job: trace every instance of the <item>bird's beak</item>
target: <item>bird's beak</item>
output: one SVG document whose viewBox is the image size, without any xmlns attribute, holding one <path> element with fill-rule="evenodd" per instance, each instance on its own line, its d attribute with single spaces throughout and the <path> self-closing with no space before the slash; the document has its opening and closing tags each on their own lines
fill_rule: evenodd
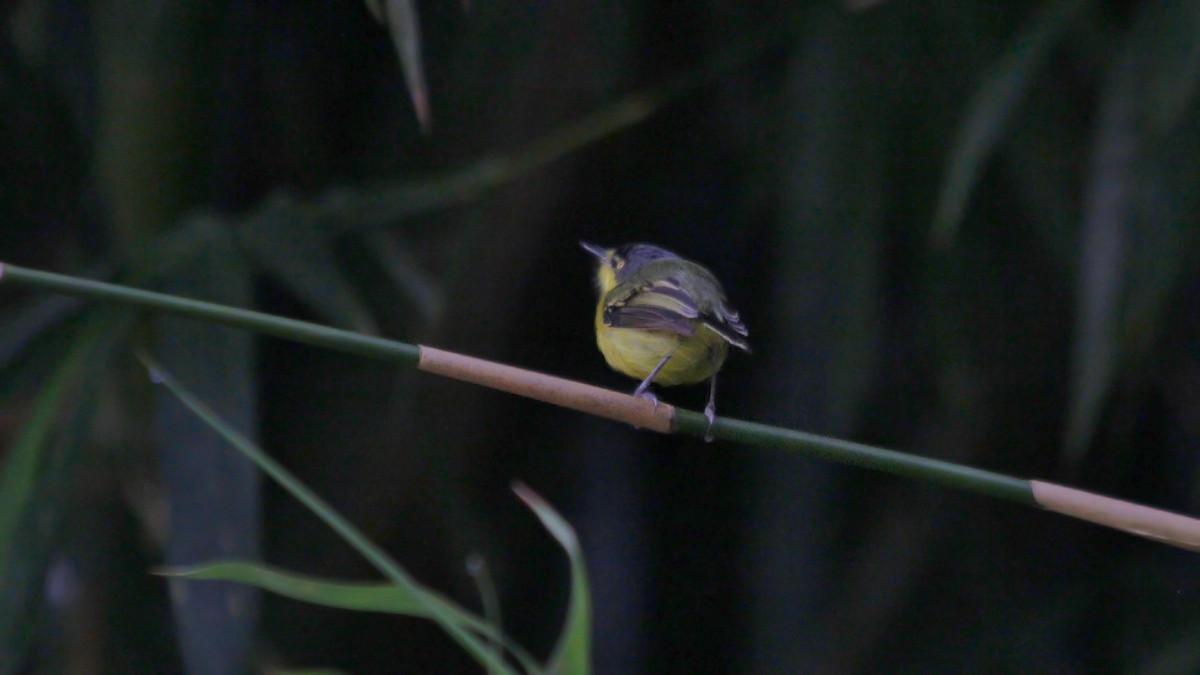
<svg viewBox="0 0 1200 675">
<path fill-rule="evenodd" d="M 581 241 L 580 244 L 583 249 L 594 255 L 602 262 L 606 261 L 608 258 L 608 250 L 601 246 Z"/>
</svg>

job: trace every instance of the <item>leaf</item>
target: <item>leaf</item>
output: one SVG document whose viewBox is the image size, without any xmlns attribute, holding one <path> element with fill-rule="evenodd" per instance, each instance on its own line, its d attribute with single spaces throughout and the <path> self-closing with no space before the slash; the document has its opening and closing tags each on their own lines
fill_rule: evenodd
<svg viewBox="0 0 1200 675">
<path fill-rule="evenodd" d="M 475 584 L 480 597 L 486 622 L 495 628 L 496 633 L 503 635 L 502 618 L 498 595 L 485 559 L 482 555 L 474 553 L 467 556 L 466 567 L 468 572 Z M 496 640 L 489 638 L 490 645 L 494 651 L 498 650 L 502 647 Z M 495 671 L 489 670 L 489 675 Z"/>
<path fill-rule="evenodd" d="M 419 584 L 398 564 L 345 518 L 254 443 L 186 389 L 179 381 L 159 364 L 144 356 L 140 356 L 153 381 L 164 385 L 188 409 L 309 509 L 394 583 L 405 588 L 423 602 L 431 617 L 474 658 L 482 665 L 503 672 L 510 672 L 507 664 L 498 661 L 492 651 L 473 634 L 456 623 L 453 617 L 445 613 L 435 600 L 425 597 Z"/>
<path fill-rule="evenodd" d="M 370 308 L 360 299 L 358 292 L 343 272 L 343 267 L 334 250 L 335 242 L 326 218 L 307 213 L 286 196 L 276 195 L 236 232 L 239 243 L 251 257 L 289 291 L 332 324 L 362 333 L 375 334 L 379 330 Z"/>
<path fill-rule="evenodd" d="M 592 614 L 586 568 L 576 534 L 567 522 L 546 502 L 536 493 L 527 486 L 518 482 L 512 487 L 515 493 L 535 514 L 568 555 L 571 569 L 571 590 L 566 619 L 558 640 L 547 665 L 547 671 L 558 674 L 583 674 L 591 672 L 591 634 Z"/>
<path fill-rule="evenodd" d="M 1136 153 L 1136 63 L 1127 51 L 1112 70 L 1103 92 L 1094 142 L 1090 176 L 1085 188 L 1084 209 L 1077 280 L 1078 318 L 1075 329 L 1064 456 L 1069 465 L 1082 459 L 1111 385 L 1119 355 L 1117 337 L 1119 295 L 1126 272 L 1128 249 L 1126 224 L 1130 214 Z"/>
<path fill-rule="evenodd" d="M 4 473 L 0 481 L 0 588 L 6 589 L 0 595 L 0 673 L 18 672 L 24 660 L 23 655 L 36 629 L 43 599 L 45 571 L 55 549 L 75 477 L 75 468 L 86 445 L 82 442 L 92 418 L 94 395 L 111 351 L 124 336 L 130 324 L 128 312 L 105 312 L 92 315 L 36 398 L 31 415 L 4 456 Z"/>
<path fill-rule="evenodd" d="M 409 299 L 415 306 L 421 318 L 429 325 L 436 325 L 444 312 L 445 297 L 442 291 L 428 275 L 421 262 L 415 254 L 392 234 L 379 229 L 372 229 L 363 233 L 362 237 L 368 249 L 401 296 Z"/>
<path fill-rule="evenodd" d="M 1177 124 L 1195 119 L 1196 92 L 1200 86 L 1200 3 L 1158 0 L 1148 4 L 1136 28 L 1135 48 L 1141 55 L 1146 81 L 1140 107 L 1144 111 L 1146 131 L 1153 136 L 1163 136 L 1170 133 Z"/>
<path fill-rule="evenodd" d="M 425 134 L 429 133 L 432 120 L 428 93 L 425 81 L 421 57 L 421 42 L 419 20 L 415 3 L 411 0 L 366 0 L 367 9 L 376 20 L 387 25 L 392 38 L 420 127 Z"/>
<path fill-rule="evenodd" d="M 1195 257 L 1198 232 L 1193 218 L 1200 201 L 1195 177 L 1200 174 L 1200 117 L 1197 113 L 1197 90 L 1200 85 L 1200 4 L 1160 0 L 1147 6 L 1130 43 L 1140 56 L 1139 72 L 1144 81 L 1143 95 L 1139 97 L 1139 119 L 1144 141 L 1137 168 L 1138 184 L 1131 240 L 1131 273 L 1127 285 L 1124 316 L 1120 333 L 1133 357 L 1138 358 L 1153 345 L 1153 335 L 1162 324 L 1164 310 L 1177 290 L 1181 273 Z"/>
<path fill-rule="evenodd" d="M 998 65 L 985 79 L 969 107 L 969 111 L 953 145 L 939 196 L 930 237 L 934 246 L 947 247 L 957 235 L 967 204 L 983 170 L 1007 128 L 1010 119 L 1025 97 L 1031 82 L 1045 64 L 1052 48 L 1076 15 L 1087 4 L 1082 0 L 1059 0 L 1043 12 L 1015 39 Z"/>
<path fill-rule="evenodd" d="M 79 312 L 83 305 L 78 299 L 54 295 L 36 298 L 20 309 L 10 311 L 0 318 L 0 366 L 7 370 L 15 359 L 26 349 L 62 327 L 65 323 Z"/>
<path fill-rule="evenodd" d="M 1027 110 L 998 151 L 1004 164 L 1004 178 L 1014 184 L 1013 200 L 1021 209 L 1015 217 L 1021 219 L 1023 229 L 1032 233 L 1036 243 L 1049 257 L 1054 267 L 1063 270 L 1072 269 L 1078 252 L 1078 233 L 1081 207 L 1078 195 L 1079 176 L 1077 148 L 1084 144 L 1086 137 L 1078 122 L 1079 111 L 1076 103 L 1065 98 L 1052 82 L 1035 88 L 1027 104 Z"/>
<path fill-rule="evenodd" d="M 427 619 L 434 618 L 426 604 L 432 604 L 462 627 L 500 643 L 516 657 L 528 672 L 539 669 L 529 654 L 498 631 L 489 623 L 433 590 L 420 586 L 417 592 L 395 584 L 338 581 L 290 572 L 257 563 L 229 561 L 194 567 L 156 570 L 162 575 L 191 580 L 217 579 L 247 584 L 292 599 L 332 608 L 398 614 Z"/>
<path fill-rule="evenodd" d="M 68 322 L 82 313 L 85 303 L 78 298 L 54 294 L 35 297 L 20 308 L 8 310 L 0 319 L 0 368 L 5 370 L 31 346 L 39 346 L 55 339 L 56 334 L 70 332 L 64 328 Z M 132 257 L 137 262 L 131 266 L 135 269 L 124 282 L 135 286 L 158 281 L 162 276 L 172 274 L 209 246 L 214 235 L 211 218 L 190 218 L 169 232 L 155 237 L 147 244 L 136 247 L 138 252 Z M 81 270 L 80 277 L 102 281 L 112 281 L 122 267 L 111 260 L 102 260 Z"/>
<path fill-rule="evenodd" d="M 1075 333 L 1063 458 L 1068 465 L 1078 464 L 1086 454 L 1120 367 L 1134 364 L 1147 351 L 1161 323 L 1162 310 L 1174 291 L 1182 267 L 1195 250 L 1195 226 L 1187 221 L 1197 202 L 1193 176 L 1197 170 L 1198 137 L 1196 115 L 1183 112 L 1193 105 L 1200 72 L 1200 12 L 1194 4 L 1160 0 L 1145 5 L 1104 82 L 1093 145 L 1091 173 L 1086 186 L 1077 285 L 1079 312 Z"/>
<path fill-rule="evenodd" d="M 384 8 L 380 0 L 364 0 L 367 9 L 376 21 L 382 23 L 385 21 Z"/>
</svg>

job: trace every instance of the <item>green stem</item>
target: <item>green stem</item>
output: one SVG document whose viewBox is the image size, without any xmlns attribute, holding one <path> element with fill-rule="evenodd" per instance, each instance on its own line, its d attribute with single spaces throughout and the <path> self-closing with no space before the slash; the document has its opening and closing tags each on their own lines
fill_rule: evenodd
<svg viewBox="0 0 1200 675">
<path fill-rule="evenodd" d="M 249 330 L 259 333 L 372 358 L 415 365 L 419 356 L 419 348 L 413 345 L 263 313 L 106 283 L 36 270 L 0 263 L 0 281 L 10 281 L 87 299 L 116 302 Z"/>
<path fill-rule="evenodd" d="M 0 278 L 91 299 L 115 301 L 219 323 L 359 355 L 391 361 L 401 361 L 462 379 L 619 420 L 629 413 L 613 400 L 616 392 L 469 357 L 254 312 L 12 266 L 0 265 Z M 712 426 L 713 435 L 727 440 L 792 451 L 1051 510 L 1192 550 L 1200 550 L 1200 520 L 1085 492 L 866 445 L 747 421 L 718 418 Z M 708 422 L 699 412 L 670 408 L 674 415 L 669 432 L 706 435 Z M 422 351 L 437 357 L 428 363 L 422 363 Z"/>
<path fill-rule="evenodd" d="M 746 421 L 726 418 L 717 418 L 712 427 L 713 435 L 725 440 L 792 451 L 895 475 L 927 481 L 952 488 L 1008 500 L 1031 506 L 1037 506 L 1029 481 L 997 473 L 935 459 L 908 454 L 869 445 Z M 708 427 L 708 421 L 702 413 L 677 408 L 672 431 L 703 435 Z"/>
<path fill-rule="evenodd" d="M 86 298 L 115 301 L 251 330 L 279 337 L 373 358 L 416 365 L 421 354 L 418 346 L 240 309 L 8 265 L 0 266 L 0 280 L 13 281 Z M 922 457 L 871 446 L 752 422 L 719 418 L 712 428 L 714 436 L 732 441 L 799 452 L 827 459 L 1030 505 L 1036 505 L 1029 481 L 939 460 Z M 699 412 L 677 409 L 672 431 L 704 435 L 708 421 Z"/>
</svg>

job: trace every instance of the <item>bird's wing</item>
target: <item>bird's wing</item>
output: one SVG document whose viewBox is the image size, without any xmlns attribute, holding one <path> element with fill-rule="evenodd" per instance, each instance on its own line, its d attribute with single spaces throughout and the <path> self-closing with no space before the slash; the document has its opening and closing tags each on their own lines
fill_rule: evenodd
<svg viewBox="0 0 1200 675">
<path fill-rule="evenodd" d="M 604 312 L 605 323 L 618 328 L 632 328 L 648 330 L 663 330 L 691 336 L 695 331 L 700 312 L 693 298 L 674 278 L 665 277 L 623 287 L 619 286 L 608 296 Z"/>
<path fill-rule="evenodd" d="M 740 319 L 739 313 L 732 308 L 722 297 L 717 305 L 709 311 L 702 313 L 701 318 L 706 326 L 718 334 L 729 343 L 747 352 L 751 351 L 747 340 L 748 330 Z"/>
<path fill-rule="evenodd" d="M 608 295 L 604 315 L 605 323 L 614 327 L 669 331 L 690 336 L 702 324 L 716 333 L 727 342 L 747 352 L 751 351 L 747 340 L 748 330 L 740 319 L 739 313 L 732 308 L 725 299 L 719 284 L 705 269 L 699 267 L 699 271 L 686 276 L 686 282 L 673 275 L 618 286 Z M 716 302 L 705 302 L 703 307 L 697 303 L 696 297 L 717 298 Z"/>
</svg>

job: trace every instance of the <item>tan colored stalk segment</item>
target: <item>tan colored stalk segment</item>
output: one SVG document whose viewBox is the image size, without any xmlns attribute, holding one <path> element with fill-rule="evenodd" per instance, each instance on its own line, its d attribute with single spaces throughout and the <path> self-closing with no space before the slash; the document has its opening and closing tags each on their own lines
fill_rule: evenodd
<svg viewBox="0 0 1200 675">
<path fill-rule="evenodd" d="M 1046 509 L 1194 551 L 1200 551 L 1200 520 L 1190 517 L 1046 482 L 1031 479 L 1030 483 L 1035 500 Z"/>
<path fill-rule="evenodd" d="M 424 371 L 520 395 L 664 433 L 670 433 L 674 412 L 672 405 L 660 403 L 657 408 L 648 400 L 578 382 L 421 345 L 418 368 Z"/>
</svg>

